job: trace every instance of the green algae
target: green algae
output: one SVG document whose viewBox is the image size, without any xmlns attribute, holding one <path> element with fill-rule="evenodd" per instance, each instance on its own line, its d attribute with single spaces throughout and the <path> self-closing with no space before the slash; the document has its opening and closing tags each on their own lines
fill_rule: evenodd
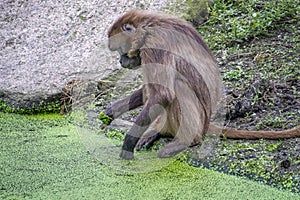
<svg viewBox="0 0 300 200">
<path fill-rule="evenodd" d="M 102 113 L 101 111 L 98 117 L 103 123 L 103 124 L 108 125 L 110 124 L 113 119 L 105 114 L 103 110 Z"/>
<path fill-rule="evenodd" d="M 133 173 L 121 171 L 102 164 L 92 155 L 87 152 L 78 134 L 78 128 L 68 123 L 65 117 L 57 115 L 41 115 L 35 116 L 0 113 L 0 144 L 1 148 L 0 155 L 0 199 L 223 199 L 300 199 L 298 195 L 288 192 L 278 190 L 269 186 L 208 170 L 191 167 L 184 163 L 177 161 L 162 169 L 148 173 Z"/>
<path fill-rule="evenodd" d="M 33 101 L 29 103 L 26 104 L 28 105 L 15 105 L 11 102 L 7 102 L 3 100 L 0 99 L 0 112 L 10 113 L 25 114 L 38 114 L 44 113 L 42 114 L 53 113 L 57 113 L 61 112 L 62 107 L 61 105 L 62 103 L 59 97 L 53 99 L 48 102 L 43 101 L 35 102 Z"/>
</svg>

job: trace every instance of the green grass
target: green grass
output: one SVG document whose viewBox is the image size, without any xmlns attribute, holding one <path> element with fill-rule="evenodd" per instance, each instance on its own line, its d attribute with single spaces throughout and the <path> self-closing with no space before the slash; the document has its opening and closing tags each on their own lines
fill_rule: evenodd
<svg viewBox="0 0 300 200">
<path fill-rule="evenodd" d="M 230 47 L 243 42 L 252 40 L 256 37 L 269 35 L 270 30 L 274 29 L 279 24 L 299 20 L 300 5 L 293 0 L 274 0 L 270 1 L 256 0 L 216 0 L 210 11 L 210 17 L 208 21 L 204 26 L 200 26 L 199 29 L 200 33 L 206 38 L 211 48 L 216 49 Z M 191 10 L 200 9 L 196 7 L 192 7 Z"/>
</svg>

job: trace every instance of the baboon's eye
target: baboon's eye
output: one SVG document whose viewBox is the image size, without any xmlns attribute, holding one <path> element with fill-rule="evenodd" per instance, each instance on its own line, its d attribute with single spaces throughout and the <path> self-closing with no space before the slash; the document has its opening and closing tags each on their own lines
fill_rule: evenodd
<svg viewBox="0 0 300 200">
<path fill-rule="evenodd" d="M 122 29 L 124 31 L 131 33 L 135 33 L 136 32 L 136 28 L 132 25 L 128 24 L 123 24 Z"/>
</svg>

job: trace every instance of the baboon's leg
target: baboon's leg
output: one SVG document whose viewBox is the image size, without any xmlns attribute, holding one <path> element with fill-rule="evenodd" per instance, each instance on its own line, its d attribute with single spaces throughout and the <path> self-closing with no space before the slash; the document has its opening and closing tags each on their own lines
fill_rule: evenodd
<svg viewBox="0 0 300 200">
<path fill-rule="evenodd" d="M 180 152 L 188 147 L 188 146 L 182 143 L 181 143 L 179 139 L 173 139 L 175 140 L 171 142 L 166 145 L 165 146 L 165 147 L 161 149 L 158 153 L 158 157 L 160 158 L 164 158 L 173 156 Z"/>
<path fill-rule="evenodd" d="M 178 129 L 176 129 L 176 133 L 174 135 L 174 140 L 166 145 L 164 148 L 159 151 L 158 156 L 161 157 L 169 157 L 176 154 L 181 151 L 187 148 L 196 144 L 201 143 L 202 139 L 202 133 L 206 133 L 205 127 L 204 120 L 207 115 L 206 114 L 205 106 L 202 103 L 197 97 L 195 93 L 186 82 L 182 81 L 178 81 L 175 88 L 177 97 L 179 104 L 179 108 L 180 112 L 175 112 L 179 115 L 178 118 Z M 170 111 L 174 110 L 171 107 Z M 170 115 L 173 113 L 169 113 Z"/>
<path fill-rule="evenodd" d="M 138 115 L 134 124 L 131 128 L 126 135 L 123 143 L 122 150 L 120 156 L 121 158 L 129 160 L 129 159 L 133 159 L 133 152 L 136 145 L 138 141 L 146 131 L 153 122 L 157 120 L 159 121 L 160 116 L 164 113 L 163 101 L 164 102 L 169 102 L 171 101 L 167 101 L 161 96 L 153 95 L 147 102 L 144 107 L 140 114 Z"/>
</svg>

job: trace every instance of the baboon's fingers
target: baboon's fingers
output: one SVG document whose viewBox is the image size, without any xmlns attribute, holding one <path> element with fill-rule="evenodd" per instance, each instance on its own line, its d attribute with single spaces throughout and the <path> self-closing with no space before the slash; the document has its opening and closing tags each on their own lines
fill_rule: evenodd
<svg viewBox="0 0 300 200">
<path fill-rule="evenodd" d="M 154 142 L 158 140 L 160 137 L 160 133 L 156 133 L 148 137 L 144 137 L 140 138 L 140 139 L 137 144 L 136 146 L 136 150 L 138 151 L 143 149 L 145 147 L 147 149 L 148 149 L 152 146 Z"/>
</svg>

